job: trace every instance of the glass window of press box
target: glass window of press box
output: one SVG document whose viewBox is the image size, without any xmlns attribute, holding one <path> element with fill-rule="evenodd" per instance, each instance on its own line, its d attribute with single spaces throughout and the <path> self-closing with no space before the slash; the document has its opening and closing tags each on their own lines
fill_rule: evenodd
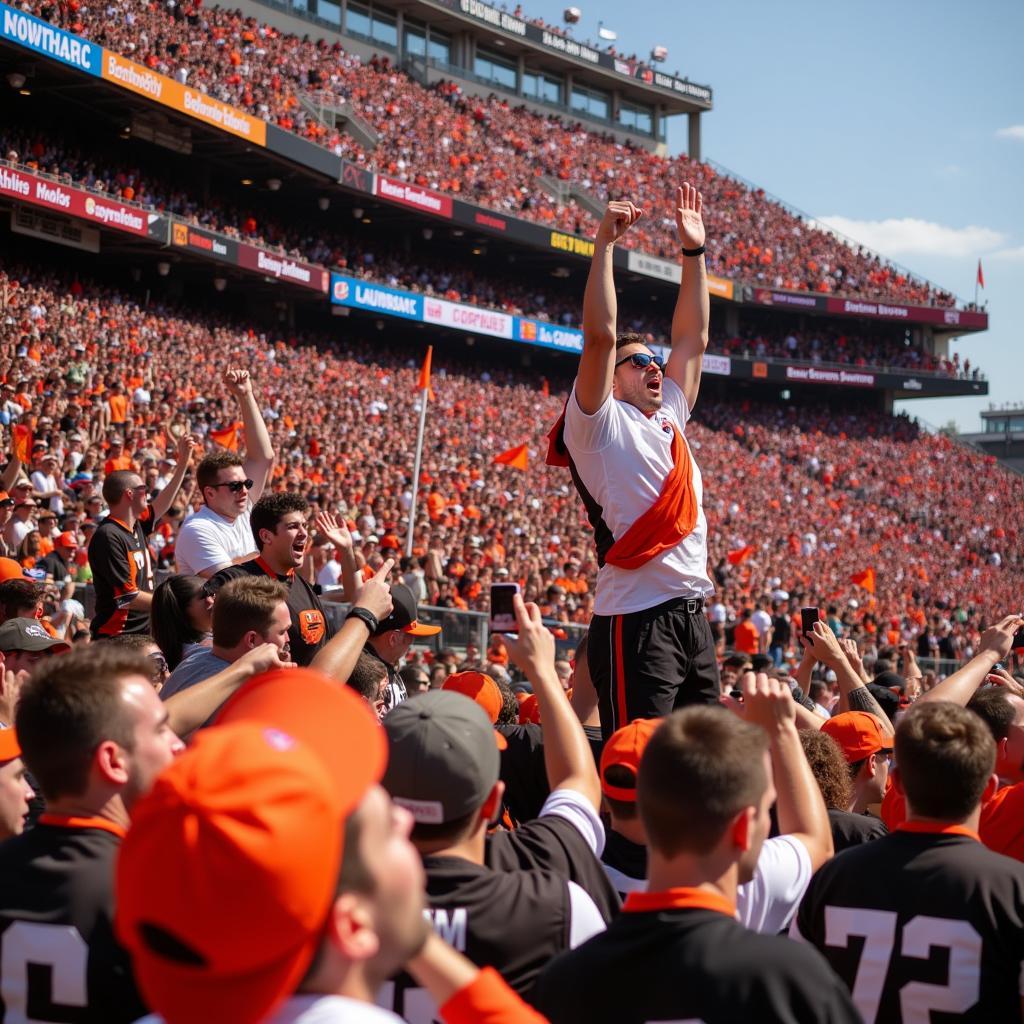
<svg viewBox="0 0 1024 1024">
<path fill-rule="evenodd" d="M 483 49 L 478 49 L 474 61 L 474 73 L 479 77 L 513 91 L 518 88 L 518 72 L 517 65 L 507 59 Z"/>
<path fill-rule="evenodd" d="M 572 110 L 585 113 L 597 118 L 608 120 L 610 106 L 609 95 L 604 92 L 579 85 L 574 85 L 572 90 L 571 103 Z"/>
<path fill-rule="evenodd" d="M 653 134 L 653 117 L 650 109 L 642 106 L 637 106 L 622 100 L 619 110 L 619 122 L 624 126 L 649 135 Z"/>
<path fill-rule="evenodd" d="M 346 12 L 345 29 L 347 33 L 368 38 L 394 48 L 398 47 L 398 31 L 395 17 L 376 8 L 366 8 L 356 4 L 349 4 Z M 317 0 L 321 5 L 324 0 Z"/>
<path fill-rule="evenodd" d="M 1024 431 L 1024 416 L 1007 416 L 1009 417 L 990 418 L 986 418 L 985 423 L 985 432 L 989 433 L 1020 432 Z"/>
<path fill-rule="evenodd" d="M 449 36 L 434 29 L 430 29 L 424 24 L 406 18 L 404 22 L 403 51 L 406 56 L 426 57 L 446 64 L 450 64 L 450 53 L 451 45 Z"/>
<path fill-rule="evenodd" d="M 558 105 L 564 104 L 562 80 L 557 77 L 527 70 L 522 73 L 522 94 L 531 98 Z"/>
</svg>

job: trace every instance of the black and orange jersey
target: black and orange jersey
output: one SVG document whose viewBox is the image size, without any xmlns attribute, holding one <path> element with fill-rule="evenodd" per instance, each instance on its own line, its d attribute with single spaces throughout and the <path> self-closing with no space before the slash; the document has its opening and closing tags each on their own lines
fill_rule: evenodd
<svg viewBox="0 0 1024 1024">
<path fill-rule="evenodd" d="M 335 633 L 327 620 L 320 600 L 312 586 L 297 573 L 278 574 L 260 557 L 235 566 L 231 566 L 221 570 L 212 577 L 211 587 L 218 588 L 230 580 L 246 576 L 267 576 L 285 584 L 289 590 L 287 602 L 291 616 L 289 635 L 291 659 L 300 666 L 308 666 L 316 654 Z"/>
<path fill-rule="evenodd" d="M 861 1024 L 861 1020 L 844 986 L 816 951 L 778 936 L 761 935 L 744 928 L 735 918 L 735 907 L 719 894 L 689 887 L 651 893 L 632 893 L 606 931 L 552 962 L 536 982 L 530 999 L 552 1024 L 589 1024 L 594 1021 L 613 1021 L 617 1024 L 696 1021 L 717 1024 L 751 1021 L 763 1022 Z"/>
<path fill-rule="evenodd" d="M 1020 1021 L 1024 957 L 1024 865 L 985 848 L 976 834 L 960 826 L 944 827 L 914 821 L 903 824 L 893 834 L 847 850 L 825 864 L 813 878 L 790 932 L 817 947 L 849 989 L 865 1021 L 892 1024 L 936 1021 L 991 1022 Z"/>
<path fill-rule="evenodd" d="M 149 553 L 143 524 L 138 520 L 131 529 L 121 520 L 108 516 L 99 525 L 89 543 L 88 556 L 95 592 L 95 610 L 91 625 L 92 634 L 96 638 L 116 636 L 125 633 L 144 633 L 149 631 L 149 611 L 132 609 L 131 605 L 139 592 L 149 592 L 153 590 Z"/>
<path fill-rule="evenodd" d="M 0 1019 L 7 1024 L 21 1021 L 111 1024 L 136 1020 L 147 1012 L 133 981 L 129 958 L 115 939 L 112 922 L 115 860 L 124 832 L 106 819 L 60 817 L 43 813 L 36 827 L 0 844 Z"/>
</svg>

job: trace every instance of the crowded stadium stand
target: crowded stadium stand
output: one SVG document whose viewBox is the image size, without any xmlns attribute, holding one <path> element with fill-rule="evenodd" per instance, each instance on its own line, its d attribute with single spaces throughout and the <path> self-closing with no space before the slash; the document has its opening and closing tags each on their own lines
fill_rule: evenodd
<svg viewBox="0 0 1024 1024">
<path fill-rule="evenodd" d="M 547 26 L 521 40 L 515 80 L 493 65 L 494 89 L 483 89 L 471 15 L 449 10 L 425 28 L 429 81 L 415 73 L 420 24 L 410 11 L 399 18 L 393 43 L 383 7 L 364 26 L 357 3 L 337 16 L 322 2 L 229 10 L 197 4 L 23 4 L 43 22 L 5 10 L 1 57 L 12 101 L 0 130 L 0 197 L 11 207 L 7 330 L 12 352 L 43 353 L 43 362 L 8 367 L 20 392 L 41 391 L 53 417 L 67 383 L 42 368 L 71 360 L 77 343 L 87 345 L 82 394 L 99 394 L 117 376 L 144 377 L 152 399 L 130 443 L 153 459 L 166 444 L 166 415 L 203 433 L 228 422 L 210 381 L 241 355 L 265 369 L 274 444 L 289 456 L 277 466 L 277 483 L 343 509 L 363 536 L 362 555 L 372 567 L 396 536 L 404 547 L 411 473 L 407 443 L 417 418 L 411 376 L 427 341 L 437 344 L 433 436 L 421 479 L 429 517 L 415 525 L 415 555 L 436 551 L 429 603 L 480 610 L 495 572 L 518 580 L 558 618 L 586 623 L 588 595 L 549 593 L 571 560 L 591 587 L 595 566 L 578 508 L 563 479 L 540 465 L 543 435 L 559 408 L 580 343 L 579 308 L 595 216 L 607 195 L 630 195 L 650 209 L 622 259 L 620 324 L 663 346 L 677 271 L 662 182 L 685 176 L 705 190 L 713 323 L 696 436 L 709 478 L 727 483 L 707 492 L 714 564 L 730 619 L 749 601 L 779 588 L 841 606 L 857 628 L 913 631 L 971 582 L 966 618 L 953 629 L 966 647 L 1019 568 L 1014 538 L 966 520 L 970 509 L 928 498 L 934 466 L 986 482 L 987 512 L 1014 507 L 1020 485 L 972 452 L 926 436 L 890 411 L 895 398 L 987 393 L 977 363 L 948 354 L 950 338 L 986 327 L 987 316 L 879 258 L 817 229 L 759 191 L 695 159 L 664 155 L 665 117 L 688 115 L 694 149 L 711 91 L 671 89 L 678 76 L 646 76 L 644 65 L 562 52 Z M 528 102 L 534 69 L 557 68 L 562 109 Z M 490 461 L 512 442 L 528 444 L 533 457 L 526 476 Z M 614 126 L 576 100 L 604 80 Z M 83 41 L 71 52 L 25 28 L 48 23 Z M 100 463 L 107 440 L 101 424 L 89 422 L 90 461 Z M 864 596 L 848 576 L 876 565 L 877 592 Z M 337 381 L 338 404 L 317 408 L 316 382 Z M 646 97 L 650 122 L 624 114 Z M 175 525 L 164 524 L 168 566 Z M 73 250 L 102 252 L 102 266 Z M 737 566 L 727 554 L 754 548 Z"/>
</svg>

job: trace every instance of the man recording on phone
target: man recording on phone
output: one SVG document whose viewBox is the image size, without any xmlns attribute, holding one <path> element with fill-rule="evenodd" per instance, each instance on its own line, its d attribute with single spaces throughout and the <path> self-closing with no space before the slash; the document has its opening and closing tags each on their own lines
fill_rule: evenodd
<svg viewBox="0 0 1024 1024">
<path fill-rule="evenodd" d="M 584 299 L 584 348 L 576 380 L 561 419 L 549 435 L 548 464 L 567 466 L 594 528 L 599 567 L 589 645 L 590 667 L 598 694 L 604 738 L 636 718 L 662 717 L 687 704 L 717 702 L 719 686 L 714 640 L 704 613 L 704 602 L 714 589 L 707 572 L 707 525 L 702 506 L 702 477 L 683 434 L 698 394 L 709 323 L 709 299 L 703 253 L 705 240 L 701 193 L 687 184 L 676 190 L 674 210 L 682 251 L 682 277 L 671 328 L 672 350 L 665 366 L 637 334 L 616 335 L 617 306 L 613 274 L 614 245 L 645 213 L 629 201 L 611 201 L 599 227 Z"/>
</svg>

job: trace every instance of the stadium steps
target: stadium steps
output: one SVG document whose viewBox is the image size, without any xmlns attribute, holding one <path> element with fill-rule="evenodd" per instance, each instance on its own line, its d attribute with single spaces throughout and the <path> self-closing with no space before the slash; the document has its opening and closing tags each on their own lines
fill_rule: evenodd
<svg viewBox="0 0 1024 1024">
<path fill-rule="evenodd" d="M 569 185 L 569 198 L 575 202 L 599 221 L 604 215 L 606 204 L 591 193 L 576 185 Z"/>
<path fill-rule="evenodd" d="M 604 213 L 605 205 L 602 201 L 578 185 L 558 179 L 549 175 L 540 175 L 537 180 L 541 188 L 551 196 L 559 207 L 572 201 L 600 220 Z"/>
<path fill-rule="evenodd" d="M 332 95 L 331 102 L 324 102 L 319 96 L 308 94 L 299 94 L 298 99 L 300 104 L 306 112 L 328 126 L 344 132 L 353 138 L 364 149 L 371 152 L 377 148 L 380 140 L 379 135 L 369 122 L 358 115 L 347 101 L 338 102 Z"/>
</svg>

